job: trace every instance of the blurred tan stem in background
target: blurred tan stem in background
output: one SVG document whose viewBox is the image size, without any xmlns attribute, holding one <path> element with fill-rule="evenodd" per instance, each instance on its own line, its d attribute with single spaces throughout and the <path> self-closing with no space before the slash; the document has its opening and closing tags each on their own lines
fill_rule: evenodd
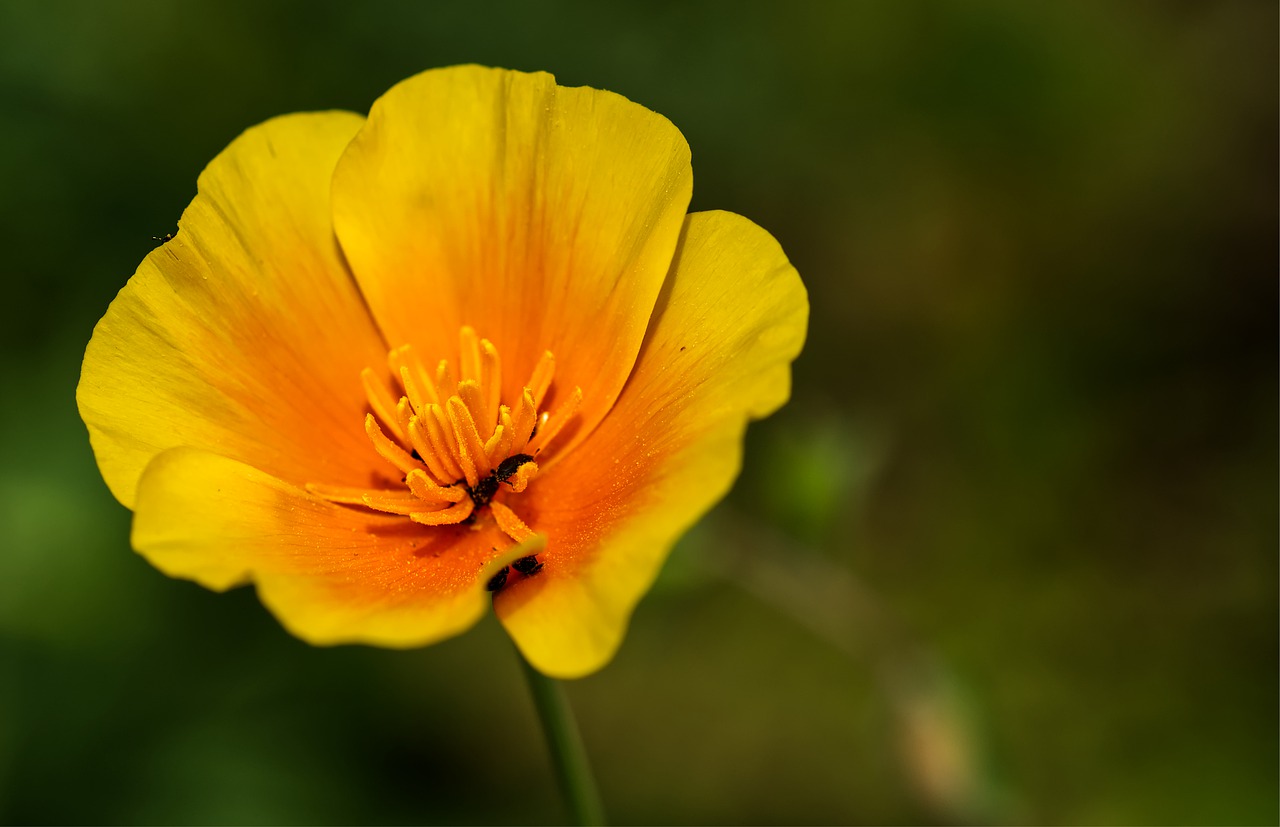
<svg viewBox="0 0 1280 827">
<path fill-rule="evenodd" d="M 857 661 L 866 663 L 892 715 L 895 741 L 904 772 L 923 806 L 941 820 L 968 822 L 1007 822 L 1010 805 L 998 796 L 989 774 L 973 711 L 949 669 L 925 643 L 913 638 L 893 612 L 852 572 L 740 511 L 717 520 L 715 528 L 721 543 L 706 545 L 707 563 L 739 587 Z"/>
</svg>

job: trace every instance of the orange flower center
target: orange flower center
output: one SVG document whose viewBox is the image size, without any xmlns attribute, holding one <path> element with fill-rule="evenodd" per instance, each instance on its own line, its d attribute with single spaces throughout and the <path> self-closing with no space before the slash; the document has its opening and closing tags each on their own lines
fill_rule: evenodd
<svg viewBox="0 0 1280 827">
<path fill-rule="evenodd" d="M 409 344 L 391 350 L 388 359 L 395 387 L 389 389 L 372 369 L 364 369 L 362 378 L 372 413 L 367 414 L 363 425 L 375 451 L 401 473 L 405 489 L 363 489 L 311 484 L 308 489 L 328 500 L 406 516 L 419 524 L 435 526 L 473 522 L 480 511 L 486 508 L 502 531 L 518 543 L 529 539 L 534 533 L 500 497 L 523 492 L 538 473 L 537 458 L 576 413 L 583 396 L 578 386 L 554 414 L 540 409 L 553 381 L 555 358 L 550 351 L 544 352 L 517 398 L 503 402 L 501 360 L 492 342 L 478 338 L 474 329 L 464 326 L 460 332 L 460 356 L 457 374 L 448 360 L 442 360 L 430 371 Z"/>
</svg>

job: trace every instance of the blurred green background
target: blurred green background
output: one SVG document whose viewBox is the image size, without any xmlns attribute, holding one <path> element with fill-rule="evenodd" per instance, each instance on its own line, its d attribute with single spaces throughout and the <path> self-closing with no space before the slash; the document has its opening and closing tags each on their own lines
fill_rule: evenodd
<svg viewBox="0 0 1280 827">
<path fill-rule="evenodd" d="M 610 667 L 569 687 L 612 819 L 619 823 L 1277 823 L 1277 805 L 1277 10 L 1275 2 L 1065 2 L 672 3 L 508 2 L 470 11 L 432 4 L 301 2 L 7 2 L 0 5 L 0 232 L 4 233 L 0 365 L 0 820 L 9 823 L 548 823 L 563 819 L 539 731 L 510 646 L 492 617 L 468 635 L 426 650 L 312 649 L 287 636 L 247 589 L 220 596 L 162 576 L 128 549 L 129 516 L 101 483 L 73 399 L 84 343 L 110 300 L 191 197 L 200 168 L 245 127 L 286 111 L 367 107 L 391 84 L 424 68 L 468 62 L 553 71 L 563 83 L 613 89 L 672 118 L 694 148 L 695 206 L 744 213 L 777 235 L 808 284 L 814 312 L 790 407 L 750 430 L 746 468 L 732 496 L 680 544 Z"/>
</svg>

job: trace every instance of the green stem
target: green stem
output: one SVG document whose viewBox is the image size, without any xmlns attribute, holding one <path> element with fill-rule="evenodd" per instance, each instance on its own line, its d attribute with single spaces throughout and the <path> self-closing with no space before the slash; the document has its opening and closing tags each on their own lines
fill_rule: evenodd
<svg viewBox="0 0 1280 827">
<path fill-rule="evenodd" d="M 604 811 L 579 731 L 560 684 L 532 667 L 521 654 L 520 660 L 547 739 L 555 773 L 573 823 L 579 825 L 605 825 Z"/>
</svg>

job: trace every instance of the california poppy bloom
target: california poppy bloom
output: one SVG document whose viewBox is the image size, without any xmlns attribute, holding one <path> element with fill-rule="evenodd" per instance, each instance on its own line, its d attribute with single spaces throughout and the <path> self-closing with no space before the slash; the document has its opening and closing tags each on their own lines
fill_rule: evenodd
<svg viewBox="0 0 1280 827">
<path fill-rule="evenodd" d="M 308 642 L 418 646 L 461 632 L 478 620 L 490 603 L 528 661 L 552 677 L 582 676 L 607 663 L 675 539 L 727 492 L 739 470 L 745 424 L 778 408 L 789 395 L 790 365 L 804 343 L 808 306 L 800 279 L 773 238 L 746 219 L 724 212 L 686 214 L 692 186 L 689 148 L 667 119 L 610 92 L 557 86 L 551 76 L 469 66 L 429 71 L 394 86 L 366 117 L 338 111 L 284 116 L 246 131 L 208 165 L 175 236 L 150 253 L 99 322 L 86 351 L 77 398 L 101 472 L 116 499 L 134 511 L 132 545 L 161 571 L 220 591 L 249 581 L 286 628 Z"/>
</svg>

